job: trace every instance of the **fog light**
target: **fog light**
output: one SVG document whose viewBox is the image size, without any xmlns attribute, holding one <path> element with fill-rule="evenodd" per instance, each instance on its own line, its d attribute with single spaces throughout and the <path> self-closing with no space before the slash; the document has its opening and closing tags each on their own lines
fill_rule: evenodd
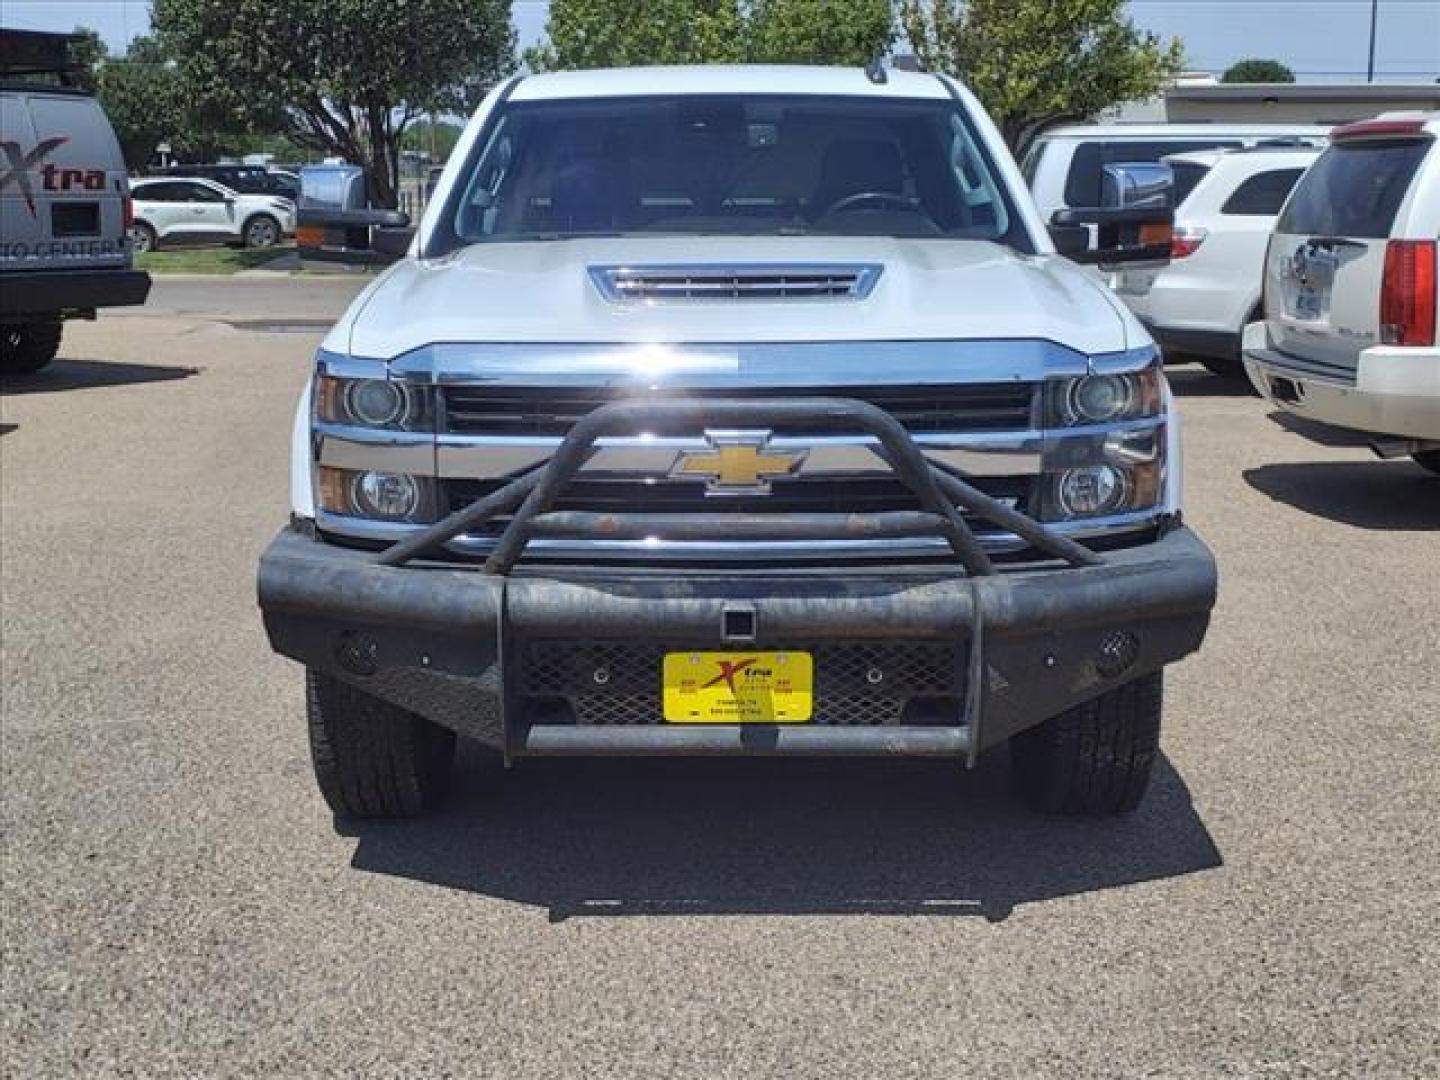
<svg viewBox="0 0 1440 1080">
<path fill-rule="evenodd" d="M 372 379 L 363 379 L 350 382 L 345 390 L 347 412 L 359 422 L 372 426 L 386 426 L 403 421 L 408 411 L 408 398 L 402 385 L 384 380 Z"/>
<path fill-rule="evenodd" d="M 1104 423 L 1126 414 L 1132 407 L 1135 391 L 1133 383 L 1126 378 L 1110 375 L 1097 375 L 1083 378 L 1072 385 L 1070 405 L 1077 419 L 1092 423 Z"/>
<path fill-rule="evenodd" d="M 1069 517 L 1088 517 L 1113 511 L 1125 503 L 1128 492 L 1125 478 L 1119 470 L 1109 465 L 1098 465 L 1068 470 L 1061 474 L 1056 490 L 1058 501 L 1063 512 Z"/>
<path fill-rule="evenodd" d="M 355 479 L 352 495 L 356 507 L 367 516 L 399 520 L 412 516 L 418 508 L 420 495 L 418 485 L 412 476 L 379 472 L 364 472 Z"/>
</svg>

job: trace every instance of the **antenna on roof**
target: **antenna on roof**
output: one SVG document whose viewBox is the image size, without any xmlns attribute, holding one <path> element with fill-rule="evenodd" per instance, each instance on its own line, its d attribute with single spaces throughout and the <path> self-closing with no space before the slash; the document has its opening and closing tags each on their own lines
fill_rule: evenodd
<svg viewBox="0 0 1440 1080">
<path fill-rule="evenodd" d="M 864 70 L 864 74 L 872 84 L 883 85 L 888 82 L 888 75 L 884 63 L 884 53 L 877 53 Z"/>
</svg>

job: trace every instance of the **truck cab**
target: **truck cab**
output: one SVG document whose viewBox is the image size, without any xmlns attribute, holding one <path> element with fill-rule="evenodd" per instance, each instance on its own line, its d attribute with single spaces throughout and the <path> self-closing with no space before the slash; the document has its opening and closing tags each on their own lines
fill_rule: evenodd
<svg viewBox="0 0 1440 1080">
<path fill-rule="evenodd" d="M 292 519 L 260 560 L 259 601 L 273 648 L 305 665 L 312 754 L 319 787 L 337 815 L 422 814 L 443 800 L 458 734 L 516 761 L 543 755 L 927 755 L 969 763 L 1009 742 L 1021 791 L 1042 810 L 1119 814 L 1139 803 L 1158 749 L 1163 667 L 1200 647 L 1216 592 L 1215 563 L 1182 518 L 1178 418 L 1154 342 L 1122 304 L 1069 257 L 1118 267 L 1168 253 L 1169 210 L 1075 210 L 1047 231 L 997 130 L 968 90 L 951 78 L 873 69 L 678 67 L 521 76 L 494 90 L 467 127 L 403 258 L 368 288 L 323 341 L 292 432 Z"/>
</svg>

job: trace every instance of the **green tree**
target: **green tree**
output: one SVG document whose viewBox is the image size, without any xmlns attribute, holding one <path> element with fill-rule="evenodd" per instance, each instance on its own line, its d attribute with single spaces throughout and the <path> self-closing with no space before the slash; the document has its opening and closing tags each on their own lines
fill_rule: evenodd
<svg viewBox="0 0 1440 1080">
<path fill-rule="evenodd" d="M 1291 69 L 1277 60 L 1269 59 L 1250 58 L 1240 60 L 1225 71 L 1221 77 L 1221 83 L 1254 83 L 1287 84 L 1296 82 L 1295 77 Z"/>
<path fill-rule="evenodd" d="M 525 60 L 534 70 L 543 70 L 740 61 L 745 58 L 744 24 L 738 0 L 555 0 L 550 2 L 547 24 L 547 42 L 525 52 Z"/>
<path fill-rule="evenodd" d="M 891 0 L 754 0 L 747 12 L 748 58 L 755 62 L 862 66 L 888 51 L 896 33 Z"/>
<path fill-rule="evenodd" d="M 514 42 L 506 0 L 225 0 L 153 0 L 152 23 L 171 56 L 178 57 L 185 93 L 231 127 L 265 127 L 273 116 L 280 119 L 288 136 L 303 147 L 365 165 L 373 202 L 393 208 L 397 197 L 400 141 L 410 123 L 421 113 L 469 111 L 484 91 L 512 68 Z"/>
<path fill-rule="evenodd" d="M 967 0 L 902 0 L 901 23 L 920 59 L 929 70 L 948 72 L 964 79 L 991 113 L 1011 146 L 1017 148 L 1039 127 L 1062 118 L 1087 118 L 1119 102 L 1148 98 L 1159 92 L 1182 69 L 1183 49 L 1178 39 L 1165 44 L 1156 35 L 1138 30 L 1123 14 L 1124 0 Z"/>
<path fill-rule="evenodd" d="M 179 117 L 183 100 L 178 74 L 173 64 L 167 63 L 153 37 L 137 37 L 130 42 L 125 57 L 110 57 L 98 68 L 97 95 L 117 135 L 127 166 L 133 169 L 142 169 L 151 162 L 159 143 L 176 140 L 181 124 Z"/>
<path fill-rule="evenodd" d="M 98 31 L 90 27 L 76 26 L 69 48 L 69 55 L 74 68 L 69 77 L 69 84 L 93 94 L 97 86 L 99 68 L 106 58 L 108 51 Z"/>
<path fill-rule="evenodd" d="M 894 36 L 892 0 L 647 0 L 551 0 L 545 44 L 526 51 L 525 61 L 536 70 L 612 67 L 661 64 L 757 62 L 863 65 L 888 48 Z"/>
<path fill-rule="evenodd" d="M 458 141 L 463 129 L 457 124 L 439 120 L 420 120 L 409 126 L 402 137 L 401 148 L 405 150 L 433 153 L 436 162 L 443 162 L 448 159 Z"/>
</svg>

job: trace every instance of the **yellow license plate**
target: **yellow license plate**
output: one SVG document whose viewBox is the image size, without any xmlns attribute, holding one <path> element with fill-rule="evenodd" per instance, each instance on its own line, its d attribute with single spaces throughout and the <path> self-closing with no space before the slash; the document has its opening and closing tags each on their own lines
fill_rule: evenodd
<svg viewBox="0 0 1440 1080">
<path fill-rule="evenodd" d="M 671 723 L 720 724 L 753 723 L 803 723 L 811 720 L 813 709 L 813 660 L 806 652 L 681 652 L 664 655 L 662 678 L 664 719 Z"/>
</svg>

